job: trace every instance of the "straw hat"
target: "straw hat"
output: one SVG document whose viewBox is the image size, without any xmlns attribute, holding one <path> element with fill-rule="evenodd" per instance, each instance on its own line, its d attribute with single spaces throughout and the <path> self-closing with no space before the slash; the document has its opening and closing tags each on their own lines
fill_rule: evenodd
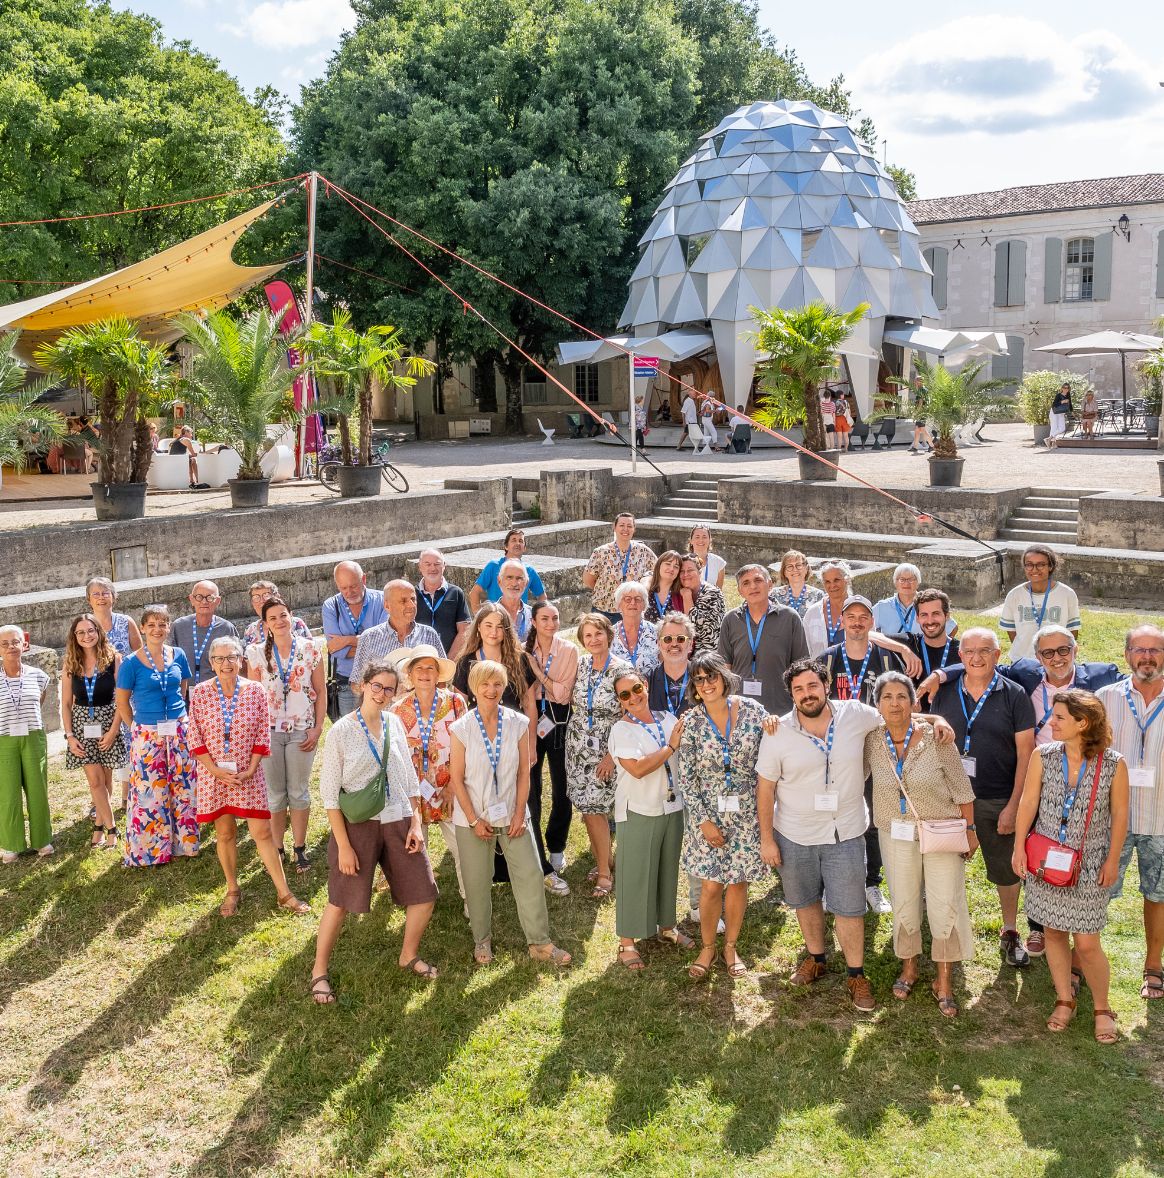
<svg viewBox="0 0 1164 1178">
<path fill-rule="evenodd" d="M 438 683 L 444 684 L 451 681 L 455 673 L 455 662 L 440 655 L 434 646 L 427 644 L 414 647 L 400 648 L 389 655 L 388 659 L 403 675 L 408 675 L 410 666 L 415 662 L 425 658 L 434 660 L 438 667 Z"/>
</svg>

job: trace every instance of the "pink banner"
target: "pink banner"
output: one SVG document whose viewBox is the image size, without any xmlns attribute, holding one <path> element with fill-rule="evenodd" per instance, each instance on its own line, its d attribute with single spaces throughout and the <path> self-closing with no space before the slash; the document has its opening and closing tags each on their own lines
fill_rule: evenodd
<svg viewBox="0 0 1164 1178">
<path fill-rule="evenodd" d="M 282 280 L 274 280 L 263 287 L 273 314 L 278 314 L 286 308 L 280 326 L 281 333 L 287 337 L 302 329 L 302 320 L 294 293 L 288 283 Z M 317 400 L 313 381 L 309 373 L 304 373 L 296 379 L 294 386 L 295 406 L 297 410 L 305 409 Z M 322 447 L 322 426 L 318 415 L 313 415 L 307 419 L 303 439 L 304 448 L 307 453 L 317 453 Z M 298 352 L 293 348 L 288 348 L 288 361 L 291 368 L 299 368 L 301 361 Z M 299 469 L 301 454 L 296 453 L 296 469 Z"/>
</svg>

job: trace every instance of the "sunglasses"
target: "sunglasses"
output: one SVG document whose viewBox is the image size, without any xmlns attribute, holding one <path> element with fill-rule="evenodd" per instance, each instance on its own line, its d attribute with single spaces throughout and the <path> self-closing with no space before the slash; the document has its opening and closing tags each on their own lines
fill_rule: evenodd
<svg viewBox="0 0 1164 1178">
<path fill-rule="evenodd" d="M 644 693 L 645 689 L 644 685 L 640 682 L 636 682 L 631 688 L 618 692 L 617 697 L 620 701 L 625 702 Z"/>
<path fill-rule="evenodd" d="M 1053 648 L 1046 648 L 1042 649 L 1037 652 L 1040 658 L 1060 658 L 1065 657 L 1071 654 L 1074 648 L 1069 645 L 1064 645 Z"/>
<path fill-rule="evenodd" d="M 663 645 L 684 645 L 687 641 L 686 635 L 674 636 L 668 635 L 660 638 L 659 643 Z"/>
<path fill-rule="evenodd" d="M 714 683 L 719 681 L 719 676 L 716 674 L 698 673 L 693 676 L 693 682 L 697 683 Z"/>
</svg>

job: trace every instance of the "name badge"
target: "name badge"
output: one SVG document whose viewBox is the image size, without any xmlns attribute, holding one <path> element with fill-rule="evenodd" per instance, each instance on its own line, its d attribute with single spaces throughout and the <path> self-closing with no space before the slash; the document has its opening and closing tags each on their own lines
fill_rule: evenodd
<svg viewBox="0 0 1164 1178">
<path fill-rule="evenodd" d="M 1067 850 L 1051 850 L 1046 853 L 1045 865 L 1046 869 L 1067 871 L 1071 870 L 1073 857 L 1071 852 Z"/>
<path fill-rule="evenodd" d="M 178 724 L 179 723 L 175 720 L 157 722 L 156 729 L 156 734 L 161 737 L 172 737 L 177 736 Z"/>
<path fill-rule="evenodd" d="M 1154 788 L 1156 783 L 1156 771 L 1154 767 L 1136 767 L 1129 769 L 1129 779 L 1131 788 L 1143 788 L 1147 789 Z"/>
<path fill-rule="evenodd" d="M 217 762 L 217 766 L 221 769 L 229 773 L 237 773 L 238 771 L 237 762 L 232 760 L 222 760 Z"/>
<path fill-rule="evenodd" d="M 435 795 L 437 791 L 427 780 L 422 778 L 419 783 L 420 794 L 425 801 L 431 800 Z"/>
<path fill-rule="evenodd" d="M 664 800 L 664 814 L 670 814 L 682 811 L 684 803 L 681 797 L 676 796 L 675 800 L 671 802 Z"/>
<path fill-rule="evenodd" d="M 487 820 L 492 824 L 497 825 L 504 824 L 508 819 L 508 808 L 504 802 L 491 805 L 487 810 Z"/>
<path fill-rule="evenodd" d="M 970 777 L 975 777 L 976 773 L 976 757 L 970 756 L 962 756 L 960 760 L 965 773 Z"/>
<path fill-rule="evenodd" d="M 591 735 L 586 738 L 586 745 L 589 750 L 595 752 L 601 752 L 601 743 L 600 738 L 596 735 Z"/>
<path fill-rule="evenodd" d="M 758 697 L 762 695 L 762 681 L 754 679 L 744 679 L 742 685 L 742 690 L 744 695 Z"/>
<path fill-rule="evenodd" d="M 101 724 L 85 724 L 83 727 L 83 736 L 87 739 L 101 739 L 104 735 L 104 730 Z"/>
<path fill-rule="evenodd" d="M 834 813 L 838 811 L 839 801 L 839 795 L 835 793 L 825 793 L 815 795 L 814 806 L 816 811 L 826 812 L 830 812 Z"/>
<path fill-rule="evenodd" d="M 549 715 L 545 714 L 539 720 L 536 727 L 536 732 L 539 737 L 545 738 L 552 733 L 556 725 Z"/>
<path fill-rule="evenodd" d="M 29 735 L 29 729 L 27 724 L 13 721 L 9 726 L 9 735 L 16 737 L 23 737 Z"/>
<path fill-rule="evenodd" d="M 914 842 L 916 829 L 913 823 L 899 820 L 892 821 L 891 835 L 893 840 L 907 841 Z"/>
<path fill-rule="evenodd" d="M 718 813 L 738 813 L 740 808 L 738 795 L 718 795 Z"/>
</svg>

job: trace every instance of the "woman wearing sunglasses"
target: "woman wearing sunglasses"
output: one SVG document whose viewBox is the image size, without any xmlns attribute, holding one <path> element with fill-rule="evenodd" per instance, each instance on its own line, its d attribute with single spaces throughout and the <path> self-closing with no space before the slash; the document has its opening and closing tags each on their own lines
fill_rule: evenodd
<svg viewBox="0 0 1164 1178">
<path fill-rule="evenodd" d="M 608 745 L 616 765 L 615 817 L 619 850 L 619 871 L 616 882 L 616 929 L 619 939 L 618 961 L 632 971 L 641 971 L 645 964 L 634 942 L 654 937 L 686 949 L 693 947 L 693 941 L 676 928 L 676 898 L 683 833 L 683 802 L 677 791 L 675 758 L 681 733 L 675 716 L 668 711 L 652 712 L 645 680 L 639 672 L 625 668 L 614 679 L 614 690 L 623 711 L 623 719 L 613 724 Z"/>
</svg>

